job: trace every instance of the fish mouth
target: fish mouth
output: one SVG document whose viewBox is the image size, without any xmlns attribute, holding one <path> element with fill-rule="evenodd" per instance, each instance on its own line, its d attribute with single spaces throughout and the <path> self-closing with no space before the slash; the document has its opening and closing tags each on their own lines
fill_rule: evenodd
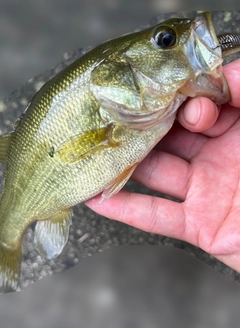
<svg viewBox="0 0 240 328">
<path fill-rule="evenodd" d="M 240 51 L 240 34 L 234 33 L 221 34 L 217 36 L 214 29 L 210 12 L 205 12 L 193 19 L 191 33 L 188 42 L 186 42 L 184 50 L 186 54 L 193 72 L 194 77 L 181 88 L 181 92 L 189 97 L 204 96 L 209 98 L 218 104 L 222 104 L 230 100 L 230 94 L 228 84 L 222 70 L 223 57 L 227 56 Z"/>
<path fill-rule="evenodd" d="M 190 50 L 187 44 L 187 52 L 191 54 L 193 58 L 192 60 L 193 68 L 194 66 L 196 75 L 198 71 L 204 71 L 207 73 L 211 72 L 211 75 L 213 75 L 216 68 L 222 64 L 224 58 L 235 53 L 240 51 L 240 33 L 228 33 L 224 34 L 216 35 L 211 16 L 210 12 L 205 12 L 195 18 L 192 23 L 191 44 L 194 48 Z"/>
<path fill-rule="evenodd" d="M 218 73 L 218 67 L 220 67 L 223 61 L 221 48 L 212 23 L 211 15 L 209 12 L 205 12 L 198 16 L 193 19 L 191 33 L 188 41 L 185 45 L 185 53 L 187 53 L 192 67 L 196 76 L 200 75 L 204 73 L 213 75 L 217 77 Z"/>
<path fill-rule="evenodd" d="M 210 12 L 203 12 L 200 16 L 196 17 L 194 21 L 193 28 L 200 38 L 205 39 L 204 41 L 211 47 L 214 52 L 217 48 L 221 50 L 221 56 L 224 57 L 228 56 L 240 51 L 240 33 L 235 33 L 235 32 L 216 35 L 211 16 Z"/>
</svg>

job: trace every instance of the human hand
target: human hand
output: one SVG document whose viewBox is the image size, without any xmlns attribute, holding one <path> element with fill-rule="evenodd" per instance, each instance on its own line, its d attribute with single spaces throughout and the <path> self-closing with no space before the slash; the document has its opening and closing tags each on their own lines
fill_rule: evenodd
<svg viewBox="0 0 240 328">
<path fill-rule="evenodd" d="M 102 203 L 99 203 L 99 196 L 87 201 L 86 205 L 98 213 L 112 219 L 120 221 L 146 231 L 184 240 L 201 248 L 240 273 L 240 133 L 240 59 L 224 66 L 224 72 L 229 84 L 232 96 L 231 102 L 219 108 L 208 99 L 204 98 L 197 98 L 189 100 L 178 112 L 178 120 L 170 131 L 162 140 L 138 166 L 132 177 L 135 180 L 151 189 L 176 198 L 182 201 L 181 203 L 157 197 L 128 192 L 123 190 Z"/>
</svg>

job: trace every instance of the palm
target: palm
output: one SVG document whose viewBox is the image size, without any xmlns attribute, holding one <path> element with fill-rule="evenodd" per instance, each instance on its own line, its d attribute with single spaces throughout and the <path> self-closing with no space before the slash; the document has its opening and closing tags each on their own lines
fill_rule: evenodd
<svg viewBox="0 0 240 328">
<path fill-rule="evenodd" d="M 240 121 L 239 121 L 224 134 L 216 138 L 207 140 L 191 159 L 190 157 L 188 187 L 186 191 L 185 201 L 181 204 L 185 214 L 185 229 L 181 237 L 215 255 L 224 255 L 236 253 L 240 247 L 240 227 L 238 223 L 239 217 L 240 194 L 239 179 L 239 173 L 240 155 L 239 151 L 240 139 Z"/>
</svg>

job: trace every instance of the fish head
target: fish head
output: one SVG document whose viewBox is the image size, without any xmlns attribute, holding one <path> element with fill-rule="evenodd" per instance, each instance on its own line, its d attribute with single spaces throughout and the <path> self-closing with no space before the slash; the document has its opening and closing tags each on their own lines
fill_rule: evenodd
<svg viewBox="0 0 240 328">
<path fill-rule="evenodd" d="M 173 18 L 141 31 L 113 40 L 112 47 L 113 53 L 94 70 L 92 76 L 92 89 L 101 105 L 103 118 L 106 112 L 112 116 L 114 120 L 133 128 L 146 129 L 158 124 L 175 115 L 177 110 L 183 101 L 188 97 L 204 96 L 209 98 L 218 104 L 226 103 L 230 97 L 228 85 L 222 71 L 222 65 L 223 61 L 221 47 L 213 27 L 210 13 L 204 13 L 191 19 L 181 18 Z"/>
<path fill-rule="evenodd" d="M 217 103 L 223 103 L 229 100 L 229 93 L 227 84 L 225 78 L 222 73 L 222 63 L 223 61 L 221 48 L 212 23 L 210 12 L 205 12 L 198 16 L 191 19 L 177 18 L 170 19 L 142 32 L 142 37 L 140 41 L 131 45 L 124 55 L 125 56 L 140 80 L 144 80 L 146 87 L 158 88 L 160 95 L 171 94 L 177 91 L 182 93 L 188 97 L 194 97 L 198 95 L 209 97 Z"/>
</svg>

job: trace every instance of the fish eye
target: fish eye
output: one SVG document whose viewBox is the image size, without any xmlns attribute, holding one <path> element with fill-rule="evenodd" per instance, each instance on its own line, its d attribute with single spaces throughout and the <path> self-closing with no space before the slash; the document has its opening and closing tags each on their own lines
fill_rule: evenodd
<svg viewBox="0 0 240 328">
<path fill-rule="evenodd" d="M 175 31 L 172 29 L 167 27 L 165 28 L 162 27 L 161 29 L 157 29 L 154 33 L 151 42 L 158 48 L 169 48 L 175 45 L 177 40 L 177 37 Z"/>
</svg>

